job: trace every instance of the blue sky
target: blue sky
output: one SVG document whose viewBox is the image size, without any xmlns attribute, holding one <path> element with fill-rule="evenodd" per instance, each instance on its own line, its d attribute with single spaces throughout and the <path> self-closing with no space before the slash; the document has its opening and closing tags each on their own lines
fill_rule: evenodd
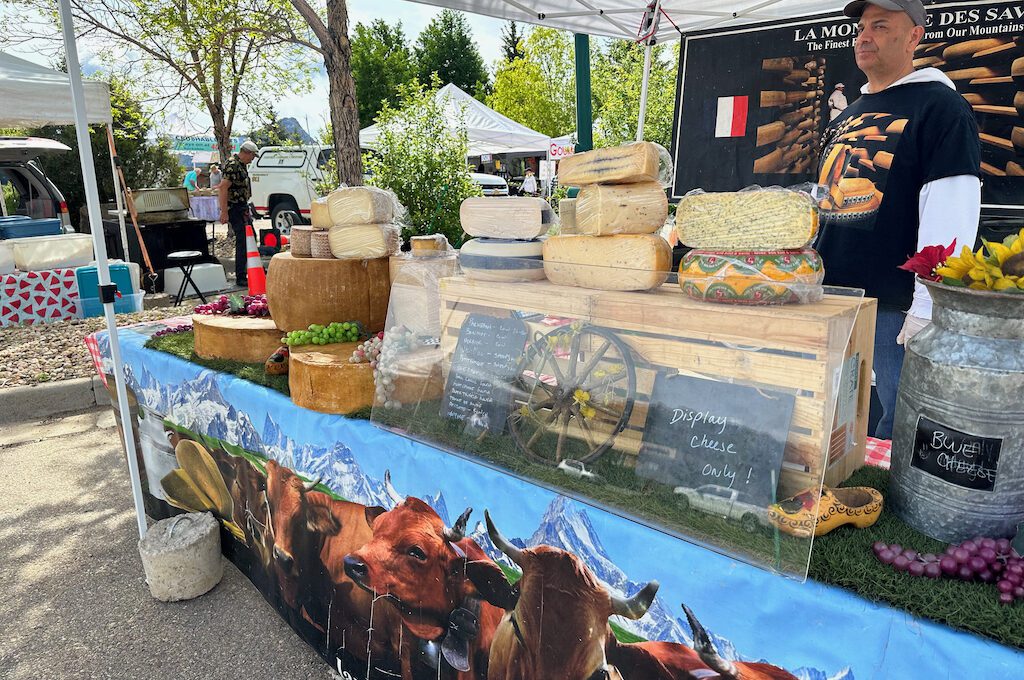
<svg viewBox="0 0 1024 680">
<path fill-rule="evenodd" d="M 349 0 L 350 35 L 357 23 L 368 24 L 378 18 L 385 19 L 390 23 L 401 22 L 406 36 L 411 44 L 432 19 L 441 12 L 440 8 L 403 0 Z M 295 117 L 312 134 L 325 127 L 327 119 L 327 84 L 325 75 L 318 74 L 314 79 L 312 92 L 303 94 L 282 96 L 275 108 L 282 117 Z M 466 14 L 479 50 L 487 66 L 491 67 L 500 56 L 501 44 L 500 33 L 504 21 L 473 14 Z M 49 60 L 31 44 L 4 50 L 33 62 L 49 65 Z M 84 65 L 86 73 L 91 72 L 90 63 L 94 56 L 86 47 L 80 46 L 80 58 Z M 173 133 L 199 132 L 209 121 L 196 118 L 195 125 L 199 130 L 173 129 Z M 0 8 L 0 17 L 13 12 L 12 8 Z M 172 127 L 179 127 L 172 122 Z"/>
</svg>

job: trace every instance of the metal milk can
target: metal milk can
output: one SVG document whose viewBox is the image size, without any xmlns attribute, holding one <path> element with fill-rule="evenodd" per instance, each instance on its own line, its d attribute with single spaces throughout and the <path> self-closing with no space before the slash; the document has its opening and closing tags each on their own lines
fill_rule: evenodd
<svg viewBox="0 0 1024 680">
<path fill-rule="evenodd" d="M 1024 521 L 1024 295 L 971 290 L 925 281 L 933 301 L 932 323 L 907 344 L 897 401 L 893 435 L 891 477 L 887 506 L 911 526 L 933 538 L 954 543 L 977 536 L 1013 537 L 1018 523 Z"/>
</svg>

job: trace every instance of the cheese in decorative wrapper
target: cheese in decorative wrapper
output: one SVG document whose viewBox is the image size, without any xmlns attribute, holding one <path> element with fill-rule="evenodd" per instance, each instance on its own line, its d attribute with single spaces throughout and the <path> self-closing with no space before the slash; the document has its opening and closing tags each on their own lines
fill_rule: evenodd
<svg viewBox="0 0 1024 680">
<path fill-rule="evenodd" d="M 695 250 L 686 255 L 680 265 L 679 283 L 684 293 L 692 299 L 710 302 L 747 305 L 761 305 L 816 302 L 822 300 L 824 269 L 820 255 L 812 249 L 791 251 L 719 252 Z"/>
</svg>

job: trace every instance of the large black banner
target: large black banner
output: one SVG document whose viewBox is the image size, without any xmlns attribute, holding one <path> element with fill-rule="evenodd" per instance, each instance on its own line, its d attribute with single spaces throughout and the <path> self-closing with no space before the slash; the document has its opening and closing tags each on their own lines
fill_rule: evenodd
<svg viewBox="0 0 1024 680">
<path fill-rule="evenodd" d="M 793 184 L 817 180 L 821 135 L 831 119 L 858 97 L 866 79 L 856 65 L 853 49 L 857 20 L 831 15 L 685 36 L 681 50 L 673 140 L 675 163 L 674 198 L 696 188 L 712 191 L 734 191 L 749 185 Z M 929 26 L 916 54 L 915 66 L 942 69 L 972 106 L 978 121 L 982 149 L 983 205 L 1024 209 L 1024 1 L 953 3 L 929 6 Z M 863 161 L 867 172 L 888 161 L 886 153 Z"/>
</svg>

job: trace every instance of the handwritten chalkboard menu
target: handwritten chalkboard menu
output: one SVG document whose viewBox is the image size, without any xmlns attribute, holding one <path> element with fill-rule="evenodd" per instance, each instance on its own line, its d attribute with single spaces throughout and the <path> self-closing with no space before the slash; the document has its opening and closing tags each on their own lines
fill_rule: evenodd
<svg viewBox="0 0 1024 680">
<path fill-rule="evenodd" d="M 957 486 L 976 490 L 993 491 L 1002 442 L 1001 438 L 991 438 L 965 433 L 922 416 L 918 416 L 912 466 Z"/>
<path fill-rule="evenodd" d="M 442 417 L 458 419 L 466 424 L 467 433 L 475 435 L 487 433 L 496 434 L 503 431 L 509 414 L 512 396 L 509 388 L 516 375 L 516 368 L 524 350 L 529 331 L 527 325 L 522 320 L 511 318 L 500 318 L 478 313 L 469 314 L 461 328 L 444 393 Z"/>
<path fill-rule="evenodd" d="M 715 485 L 740 491 L 740 500 L 763 507 L 773 502 L 795 402 L 793 394 L 686 376 L 659 374 L 656 378 L 636 470 L 640 475 L 677 486 L 695 488 L 705 485 Z"/>
</svg>

